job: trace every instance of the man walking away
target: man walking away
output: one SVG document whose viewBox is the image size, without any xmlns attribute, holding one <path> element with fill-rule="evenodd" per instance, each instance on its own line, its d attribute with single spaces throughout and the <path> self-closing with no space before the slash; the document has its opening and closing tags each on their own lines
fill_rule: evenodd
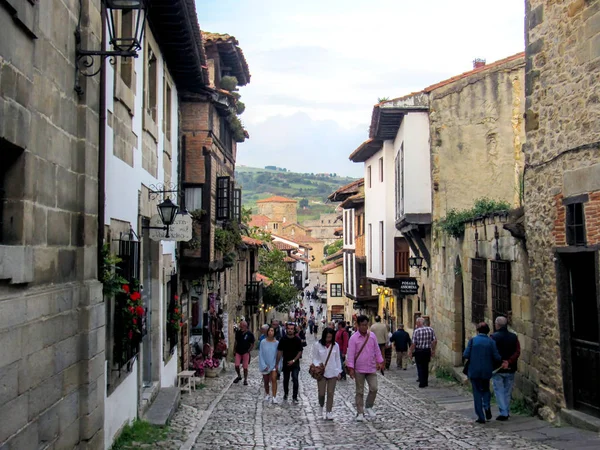
<svg viewBox="0 0 600 450">
<path fill-rule="evenodd" d="M 515 375 L 517 368 L 517 362 L 520 355 L 520 344 L 517 335 L 509 331 L 507 327 L 507 318 L 503 316 L 498 316 L 495 321 L 495 329 L 497 330 L 491 337 L 495 342 L 503 362 L 500 369 L 492 378 L 492 382 L 500 413 L 496 420 L 503 421 L 509 420 L 510 412 L 510 404 Z"/>
<path fill-rule="evenodd" d="M 489 387 L 493 372 L 494 362 L 499 363 L 501 358 L 495 343 L 488 335 L 490 331 L 489 326 L 484 322 L 477 324 L 477 335 L 469 340 L 467 347 L 462 357 L 469 360 L 468 376 L 472 384 L 474 407 L 477 417 L 476 422 L 484 424 L 492 418 L 490 403 L 491 396 Z"/>
<path fill-rule="evenodd" d="M 250 357 L 250 353 L 254 346 L 255 339 L 253 334 L 248 329 L 247 321 L 241 321 L 238 331 L 236 333 L 234 348 L 235 358 L 235 369 L 237 373 L 237 377 L 234 381 L 234 383 L 238 383 L 242 378 L 240 372 L 240 364 L 242 364 L 244 373 L 244 385 L 248 385 L 247 379 L 248 373 L 248 368 Z"/>
<path fill-rule="evenodd" d="M 409 334 L 404 330 L 404 324 L 399 324 L 398 330 L 392 334 L 391 341 L 394 346 L 395 346 L 397 366 L 398 368 L 402 367 L 403 370 L 407 370 L 408 360 L 407 352 L 412 342 Z"/>
<path fill-rule="evenodd" d="M 344 364 L 346 357 L 348 346 L 349 338 L 349 334 L 346 329 L 346 325 L 345 321 L 338 322 L 338 329 L 335 336 L 335 341 L 338 345 L 340 350 L 340 355 L 342 371 L 341 374 L 341 380 L 346 380 L 346 372 L 344 368 Z"/>
<path fill-rule="evenodd" d="M 375 334 L 377 341 L 382 356 L 385 360 L 385 349 L 388 339 L 388 331 L 386 325 L 381 322 L 381 318 L 378 314 L 375 318 L 375 323 L 371 327 L 371 331 Z M 382 367 L 381 372 L 383 376 L 384 372 Z"/>
<path fill-rule="evenodd" d="M 295 324 L 289 321 L 286 325 L 286 335 L 279 341 L 277 359 L 277 366 L 282 359 L 284 379 L 283 381 L 284 393 L 284 401 L 288 400 L 290 374 L 292 378 L 293 390 L 293 395 L 292 399 L 294 403 L 298 403 L 299 379 L 300 364 L 299 361 L 302 355 L 303 347 L 300 338 L 295 335 Z"/>
<path fill-rule="evenodd" d="M 428 387 L 429 367 L 430 358 L 435 356 L 435 349 L 437 344 L 437 340 L 433 328 L 424 325 L 424 318 L 420 317 L 416 321 L 416 328 L 413 334 L 413 337 L 409 352 L 409 357 L 414 356 L 417 367 L 419 387 L 423 388 Z"/>
<path fill-rule="evenodd" d="M 368 322 L 369 322 L 368 316 L 360 315 L 357 319 L 358 332 L 353 334 L 349 341 L 346 362 L 348 370 L 348 375 L 355 380 L 356 393 L 355 397 L 357 412 L 356 421 L 365 421 L 365 415 L 370 418 L 374 418 L 375 414 L 373 408 L 378 388 L 377 375 L 377 370 L 383 370 L 384 362 L 375 334 L 369 330 Z M 365 380 L 367 382 L 369 390 L 366 401 L 366 410 L 365 412 L 364 393 Z"/>
</svg>

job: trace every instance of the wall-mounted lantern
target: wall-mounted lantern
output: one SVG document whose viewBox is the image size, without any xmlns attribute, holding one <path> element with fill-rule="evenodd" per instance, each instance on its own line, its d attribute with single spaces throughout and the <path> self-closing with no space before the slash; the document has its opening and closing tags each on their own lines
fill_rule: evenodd
<svg viewBox="0 0 600 450">
<path fill-rule="evenodd" d="M 109 57 L 111 65 L 116 63 L 115 57 L 130 57 L 137 58 L 138 52 L 142 47 L 142 42 L 150 0 L 102 0 L 103 26 L 107 26 L 109 34 L 108 42 L 114 50 L 103 50 L 105 42 L 101 42 L 101 50 L 82 49 L 81 27 L 83 4 L 80 0 L 79 19 L 75 32 L 76 46 L 76 79 L 75 90 L 79 95 L 83 95 L 83 90 L 79 84 L 78 74 L 88 77 L 94 76 L 100 72 L 104 59 Z M 125 14 L 129 15 L 131 22 L 129 26 L 119 26 L 120 22 L 118 16 L 120 15 L 122 21 Z M 120 34 L 125 30 L 129 30 L 127 34 Z"/>
</svg>

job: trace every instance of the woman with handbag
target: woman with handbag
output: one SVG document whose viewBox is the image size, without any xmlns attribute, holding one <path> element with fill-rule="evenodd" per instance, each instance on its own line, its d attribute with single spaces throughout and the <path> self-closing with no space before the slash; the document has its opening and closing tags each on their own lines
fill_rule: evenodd
<svg viewBox="0 0 600 450">
<path fill-rule="evenodd" d="M 324 328 L 321 339 L 314 344 L 312 355 L 312 363 L 309 370 L 310 375 L 317 380 L 319 404 L 319 413 L 325 420 L 333 420 L 332 408 L 335 389 L 337 381 L 340 379 L 342 370 L 339 345 L 335 342 L 335 331 L 330 328 Z M 327 393 L 326 411 L 323 411 L 325 404 L 325 397 Z"/>
</svg>

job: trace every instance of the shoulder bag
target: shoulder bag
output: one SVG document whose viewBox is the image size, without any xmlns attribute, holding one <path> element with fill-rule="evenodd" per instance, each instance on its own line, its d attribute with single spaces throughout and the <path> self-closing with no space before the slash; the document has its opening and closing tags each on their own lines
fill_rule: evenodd
<svg viewBox="0 0 600 450">
<path fill-rule="evenodd" d="M 309 368 L 309 373 L 315 380 L 319 381 L 323 378 L 324 374 L 325 368 L 327 365 L 331 355 L 333 349 L 335 345 L 335 342 L 332 342 L 331 345 L 328 355 L 325 362 L 323 366 L 319 365 L 320 366 L 316 366 L 312 363 Z"/>
</svg>

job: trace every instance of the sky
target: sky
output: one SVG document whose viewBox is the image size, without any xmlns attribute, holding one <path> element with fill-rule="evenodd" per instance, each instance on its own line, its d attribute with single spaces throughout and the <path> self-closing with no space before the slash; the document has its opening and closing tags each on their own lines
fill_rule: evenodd
<svg viewBox="0 0 600 450">
<path fill-rule="evenodd" d="M 297 172 L 331 172 L 358 177 L 363 175 L 363 165 L 350 162 L 347 156 L 367 138 L 373 105 L 382 97 L 394 98 L 418 91 L 430 85 L 471 69 L 473 59 L 480 58 L 493 62 L 524 50 L 524 0 L 373 0 L 369 2 L 354 0 L 196 0 L 201 30 L 230 34 L 237 38 L 250 68 L 251 82 L 239 90 L 247 109 L 240 117 L 251 138 L 238 146 L 237 164 L 258 167 L 273 165 Z"/>
</svg>

